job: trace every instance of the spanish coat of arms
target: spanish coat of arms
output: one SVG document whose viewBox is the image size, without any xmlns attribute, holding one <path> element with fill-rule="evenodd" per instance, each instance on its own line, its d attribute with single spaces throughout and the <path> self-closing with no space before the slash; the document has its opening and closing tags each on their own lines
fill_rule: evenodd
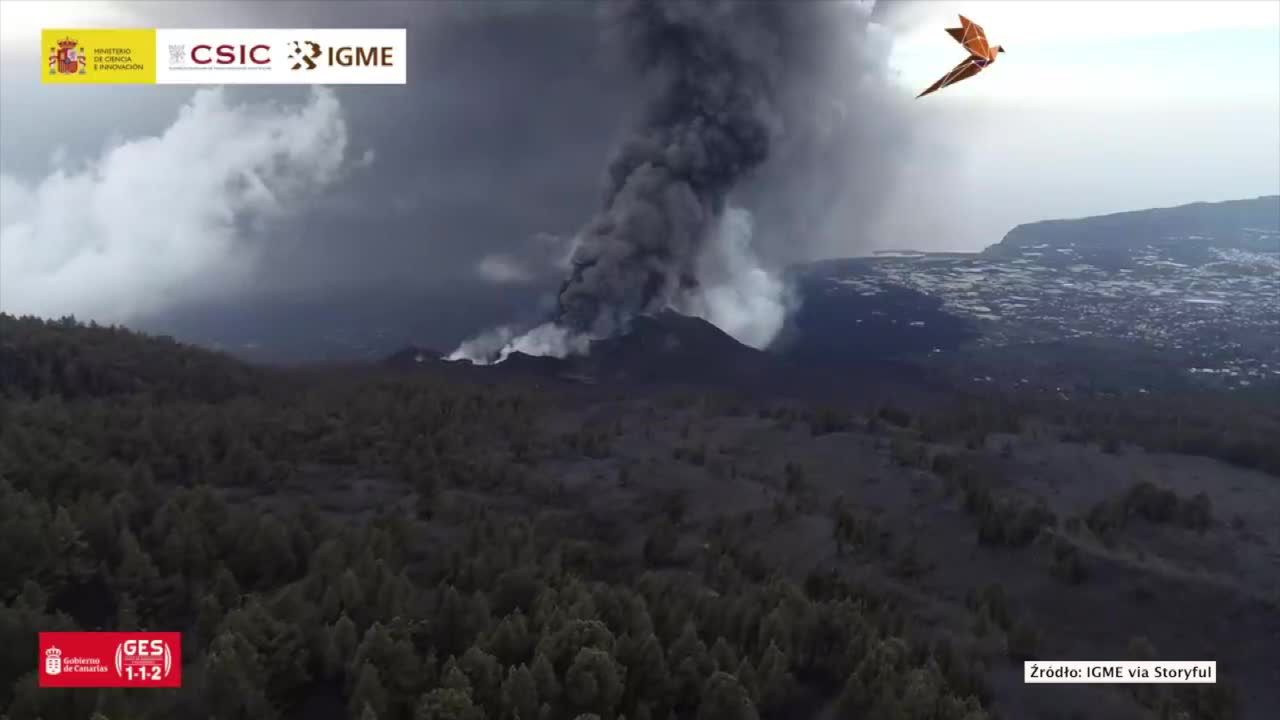
<svg viewBox="0 0 1280 720">
<path fill-rule="evenodd" d="M 51 53 L 48 59 L 50 75 L 59 74 L 85 74 L 87 69 L 87 61 L 83 48 L 78 48 L 78 42 L 73 39 L 68 38 L 57 41 L 56 47 L 49 48 Z"/>
</svg>

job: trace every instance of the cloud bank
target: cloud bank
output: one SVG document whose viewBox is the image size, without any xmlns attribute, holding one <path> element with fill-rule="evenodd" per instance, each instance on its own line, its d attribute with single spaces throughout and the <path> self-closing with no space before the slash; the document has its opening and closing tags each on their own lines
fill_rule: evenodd
<svg viewBox="0 0 1280 720">
<path fill-rule="evenodd" d="M 290 215 L 340 177 L 347 154 L 347 130 L 338 99 L 328 90 L 316 89 L 302 104 L 232 104 L 220 89 L 198 91 L 161 135 L 120 142 L 80 168 L 58 167 L 34 184 L 0 171 L 0 311 L 49 317 L 68 315 L 104 322 L 128 322 L 177 304 L 233 295 L 253 275 L 256 259 L 274 220 Z M 372 155 L 364 155 L 356 164 L 372 162 Z"/>
</svg>

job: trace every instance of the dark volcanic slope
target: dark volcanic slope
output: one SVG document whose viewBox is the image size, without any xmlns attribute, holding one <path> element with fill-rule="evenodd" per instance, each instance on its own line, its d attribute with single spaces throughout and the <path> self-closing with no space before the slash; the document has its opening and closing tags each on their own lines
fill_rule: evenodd
<svg viewBox="0 0 1280 720">
<path fill-rule="evenodd" d="M 833 340 L 845 354 L 836 353 L 830 363 L 821 356 L 828 348 L 820 343 L 805 345 L 790 341 L 764 352 L 743 344 L 705 320 L 667 311 L 656 315 L 636 317 L 626 333 L 594 342 L 586 355 L 561 358 L 537 357 L 516 353 L 495 366 L 470 368 L 480 377 L 491 374 L 543 378 L 587 384 L 602 383 L 621 386 L 674 386 L 688 388 L 706 387 L 749 394 L 756 399 L 817 401 L 821 403 L 893 398 L 896 403 L 911 405 L 939 388 L 916 367 L 891 360 L 901 338 L 887 340 L 881 348 L 875 344 L 884 339 L 883 328 L 864 333 L 835 333 Z M 858 342 L 862 342 L 866 357 L 856 359 Z M 812 327 L 810 339 L 829 328 Z M 458 367 L 467 363 L 444 363 Z M 813 350 L 807 354 L 796 349 Z"/>
<path fill-rule="evenodd" d="M 765 353 L 742 344 L 707 321 L 668 311 L 654 316 L 643 316 L 636 319 L 628 333 L 594 343 L 588 357 L 577 365 L 578 369 L 603 377 L 626 380 L 691 382 L 744 380 L 757 378 L 777 367 L 776 361 Z"/>
<path fill-rule="evenodd" d="M 786 377 L 784 365 L 775 357 L 742 344 L 705 320 L 667 311 L 656 315 L 636 317 L 626 333 L 593 342 L 587 354 L 559 359 L 514 353 L 495 368 L 502 371 L 589 382 L 700 384 L 730 385 L 748 382 L 782 382 Z"/>
<path fill-rule="evenodd" d="M 800 306 L 789 319 L 785 330 L 772 349 L 800 364 L 812 367 L 852 368 L 874 364 L 913 353 L 927 353 L 935 349 L 952 349 L 978 336 L 979 331 L 974 322 L 945 311 L 941 299 L 912 289 L 898 286 L 878 289 L 873 293 L 864 293 L 851 286 L 850 279 L 870 276 L 869 264 L 861 259 L 817 263 L 793 271 L 793 281 L 802 299 Z"/>
</svg>

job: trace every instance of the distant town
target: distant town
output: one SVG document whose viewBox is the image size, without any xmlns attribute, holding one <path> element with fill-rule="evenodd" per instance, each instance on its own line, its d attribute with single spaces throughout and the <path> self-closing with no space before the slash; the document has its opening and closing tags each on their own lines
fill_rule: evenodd
<svg viewBox="0 0 1280 720">
<path fill-rule="evenodd" d="M 1280 378 L 1280 233 L 1247 228 L 1251 246 L 1275 245 L 1275 253 L 1216 246 L 1214 238 L 1195 235 L 1163 237 L 1161 243 L 1138 246 L 1119 258 L 1112 247 L 1105 258 L 1097 258 L 1093 248 L 1044 243 L 979 254 L 880 253 L 865 262 L 865 272 L 830 279 L 840 288 L 872 296 L 891 287 L 904 287 L 941 300 L 943 311 L 978 322 L 981 333 L 975 344 L 983 348 L 1088 338 L 1136 341 L 1168 354 L 1167 360 L 1186 373 L 1241 389 L 1262 380 Z M 898 321 L 923 328 L 923 322 L 899 317 Z M 1189 255 L 1204 259 L 1186 263 Z"/>
</svg>

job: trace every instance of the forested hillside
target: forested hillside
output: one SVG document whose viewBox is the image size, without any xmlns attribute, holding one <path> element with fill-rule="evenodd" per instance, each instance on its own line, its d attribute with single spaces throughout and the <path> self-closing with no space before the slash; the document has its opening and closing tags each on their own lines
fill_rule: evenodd
<svg viewBox="0 0 1280 720">
<path fill-rule="evenodd" d="M 639 548 L 618 538 L 611 524 L 580 512 L 573 493 L 533 470 L 545 462 L 607 446 L 609 429 L 562 435 L 543 424 L 544 398 L 536 390 L 444 381 L 431 375 L 353 371 L 266 372 L 211 353 L 123 330 L 0 316 L 0 706 L 11 720 L 117 720 L 321 718 L 400 720 L 579 718 L 793 718 L 823 707 L 843 718 L 984 719 L 981 664 L 945 638 L 921 639 L 899 606 L 836 576 L 785 577 L 725 542 L 695 563 L 672 563 L 668 537 L 657 531 Z M 36 631 L 69 629 L 177 629 L 184 633 L 184 687 L 173 691 L 39 691 L 35 677 Z M 672 505 L 667 528 L 679 525 L 682 510 Z"/>
</svg>

